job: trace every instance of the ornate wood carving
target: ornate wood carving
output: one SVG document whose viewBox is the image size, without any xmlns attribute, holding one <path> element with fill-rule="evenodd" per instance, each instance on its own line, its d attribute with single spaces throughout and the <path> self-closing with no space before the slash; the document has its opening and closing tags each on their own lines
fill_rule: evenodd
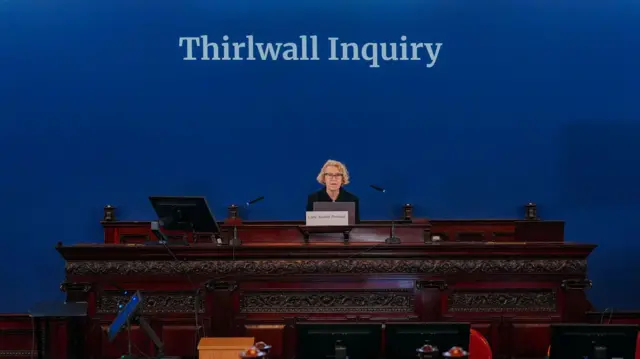
<svg viewBox="0 0 640 359">
<path fill-rule="evenodd" d="M 444 275 L 451 274 L 585 274 L 587 265 L 586 260 L 580 259 L 471 259 L 437 259 L 420 260 L 398 259 L 319 259 L 317 260 L 248 260 L 226 261 L 79 261 L 66 263 L 66 272 L 70 275 L 140 275 L 151 276 L 174 275 L 270 275 L 277 276 L 299 274 L 385 274 L 400 273 L 415 274 L 419 273 Z"/>
<path fill-rule="evenodd" d="M 32 357 L 37 356 L 37 355 L 36 351 L 26 350 L 0 350 L 0 357 Z"/>
<path fill-rule="evenodd" d="M 240 309 L 242 313 L 342 313 L 365 312 L 414 312 L 414 296 L 412 290 L 373 290 L 371 291 L 333 291 L 311 292 L 287 291 L 245 292 L 241 300 Z"/>
<path fill-rule="evenodd" d="M 556 312 L 556 294 L 554 290 L 540 290 L 538 291 L 498 291 L 494 292 L 478 291 L 455 291 L 449 295 L 447 302 L 448 306 L 448 311 L 453 312 Z"/>
<path fill-rule="evenodd" d="M 144 299 L 142 313 L 147 314 L 172 313 L 194 313 L 197 307 L 198 313 L 204 313 L 205 309 L 201 294 L 191 293 L 143 293 Z M 122 295 L 119 293 L 106 292 L 99 297 L 97 304 L 97 312 L 101 314 L 113 313 L 117 313 L 120 305 L 126 304 L 129 300 L 129 296 Z"/>
</svg>

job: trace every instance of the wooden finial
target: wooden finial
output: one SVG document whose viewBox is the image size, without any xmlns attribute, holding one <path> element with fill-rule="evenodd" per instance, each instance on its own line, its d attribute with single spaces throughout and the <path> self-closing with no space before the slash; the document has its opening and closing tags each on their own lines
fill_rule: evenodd
<svg viewBox="0 0 640 359">
<path fill-rule="evenodd" d="M 108 205 L 104 207 L 103 221 L 108 222 L 116 221 L 116 214 L 115 216 L 116 207 L 110 206 L 112 205 Z"/>
<path fill-rule="evenodd" d="M 228 207 L 228 219 L 234 220 L 239 219 L 239 208 L 237 205 L 233 204 Z"/>
<path fill-rule="evenodd" d="M 537 206 L 535 203 L 529 202 L 529 203 L 525 205 L 525 219 L 528 220 L 538 220 L 539 218 L 537 214 Z"/>
<path fill-rule="evenodd" d="M 404 204 L 403 207 L 403 215 L 405 220 L 411 220 L 413 216 L 413 208 L 414 208 L 412 204 Z"/>
</svg>

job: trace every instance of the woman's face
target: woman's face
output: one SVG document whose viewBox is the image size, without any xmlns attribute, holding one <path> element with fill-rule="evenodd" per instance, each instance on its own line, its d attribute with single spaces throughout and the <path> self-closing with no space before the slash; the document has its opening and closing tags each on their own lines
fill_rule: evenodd
<svg viewBox="0 0 640 359">
<path fill-rule="evenodd" d="M 325 180 L 325 184 L 328 190 L 334 191 L 339 189 L 341 187 L 343 179 L 342 174 L 336 166 L 327 166 L 324 171 Z"/>
</svg>

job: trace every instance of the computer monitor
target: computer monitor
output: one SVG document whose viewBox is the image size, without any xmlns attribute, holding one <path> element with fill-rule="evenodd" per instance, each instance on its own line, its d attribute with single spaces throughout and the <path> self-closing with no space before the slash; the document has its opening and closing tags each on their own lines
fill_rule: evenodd
<svg viewBox="0 0 640 359">
<path fill-rule="evenodd" d="M 167 196 L 159 197 L 153 196 L 149 198 L 156 213 L 161 222 L 162 227 L 167 230 L 176 230 L 191 231 L 201 233 L 220 233 L 220 228 L 214 217 L 206 200 L 205 197 Z"/>
<path fill-rule="evenodd" d="M 116 317 L 112 322 L 108 329 L 108 337 L 109 341 L 113 341 L 122 328 L 130 321 L 133 320 L 139 309 L 141 309 L 143 298 L 140 292 L 136 291 L 132 296 L 129 301 L 119 312 Z"/>
<path fill-rule="evenodd" d="M 469 323 L 417 323 L 389 323 L 385 325 L 385 357 L 393 359 L 415 359 L 417 356 L 416 349 L 424 346 L 426 341 L 431 345 L 437 347 L 440 353 L 448 352 L 452 347 L 460 347 L 469 352 L 470 331 L 471 327 Z"/>
<path fill-rule="evenodd" d="M 555 324 L 551 326 L 551 336 L 550 359 L 635 359 L 636 343 L 640 326 L 636 325 L 585 324 Z"/>
<path fill-rule="evenodd" d="M 382 324 L 360 323 L 296 323 L 297 335 L 297 352 L 296 359 L 331 359 L 336 358 L 336 344 L 339 343 L 346 348 L 346 356 L 350 359 L 379 359 L 381 354 L 382 328 Z"/>
<path fill-rule="evenodd" d="M 355 202 L 313 202 L 313 211 L 344 211 L 348 212 L 348 224 L 352 225 L 356 224 L 356 211 Z"/>
</svg>

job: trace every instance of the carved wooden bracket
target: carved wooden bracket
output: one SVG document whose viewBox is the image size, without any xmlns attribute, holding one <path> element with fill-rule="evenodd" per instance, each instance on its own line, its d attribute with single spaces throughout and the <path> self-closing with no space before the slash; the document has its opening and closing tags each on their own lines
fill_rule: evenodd
<svg viewBox="0 0 640 359">
<path fill-rule="evenodd" d="M 74 292 L 79 292 L 88 293 L 91 289 L 92 287 L 90 283 L 85 283 L 67 282 L 63 282 L 60 286 L 60 290 L 63 292 L 67 293 Z"/>
<path fill-rule="evenodd" d="M 561 286 L 562 289 L 567 290 L 583 290 L 590 289 L 592 286 L 592 281 L 587 279 L 571 279 L 567 280 L 563 280 Z"/>
<path fill-rule="evenodd" d="M 89 283 L 63 282 L 60 286 L 60 290 L 66 294 L 66 302 L 88 302 L 89 293 L 92 289 L 92 285 Z"/>
<path fill-rule="evenodd" d="M 298 322 L 307 320 L 310 317 L 306 316 L 282 316 L 282 318 L 286 326 L 293 329 Z"/>
<path fill-rule="evenodd" d="M 236 290 L 238 287 L 237 283 L 233 281 L 210 281 L 205 284 L 205 288 L 210 291 L 215 291 L 219 292 L 224 291 L 228 291 L 230 292 Z"/>
<path fill-rule="evenodd" d="M 320 226 L 316 227 L 312 226 L 299 226 L 298 228 L 303 237 L 305 243 L 308 244 L 310 241 L 311 234 L 318 233 L 326 234 L 331 233 L 337 233 L 342 234 L 342 237 L 344 244 L 348 244 L 350 239 L 350 233 L 353 227 L 348 227 L 338 226 L 334 227 L 328 226 Z"/>
<path fill-rule="evenodd" d="M 420 290 L 425 289 L 438 289 L 442 291 L 448 288 L 446 281 L 442 280 L 428 280 L 426 281 L 416 281 L 415 285 L 416 289 Z"/>
</svg>

